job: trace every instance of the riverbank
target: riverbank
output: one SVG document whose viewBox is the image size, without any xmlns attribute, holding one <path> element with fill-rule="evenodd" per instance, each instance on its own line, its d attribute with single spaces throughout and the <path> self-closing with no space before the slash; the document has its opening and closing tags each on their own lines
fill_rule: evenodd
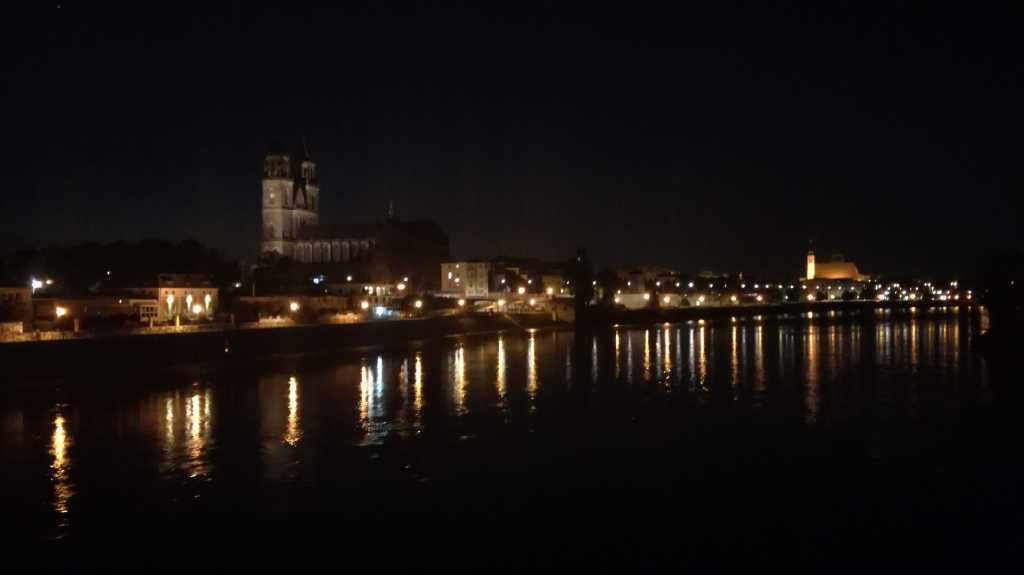
<svg viewBox="0 0 1024 575">
<path fill-rule="evenodd" d="M 158 333 L 122 333 L 111 335 L 70 334 L 65 338 L 0 344 L 0 365 L 4 366 L 2 379 L 13 382 L 55 378 L 85 372 L 111 375 L 143 372 L 177 365 L 218 364 L 297 355 L 329 354 L 364 347 L 390 345 L 459 334 L 463 335 L 548 327 L 569 327 L 573 324 L 557 322 L 542 314 L 503 315 L 468 314 L 418 319 L 391 320 L 354 323 L 251 328 L 209 327 L 199 330 L 169 328 Z M 631 326 L 698 321 L 714 322 L 759 319 L 769 322 L 802 321 L 876 321 L 889 316 L 939 311 L 962 314 L 977 311 L 981 306 L 966 304 L 953 306 L 904 302 L 822 302 L 802 304 L 601 311 L 594 313 L 587 321 L 589 327 Z"/>
<path fill-rule="evenodd" d="M 123 335 L 0 344 L 0 363 L 3 367 L 2 379 L 7 382 L 49 379 L 85 372 L 114 375 L 141 372 L 178 365 L 227 363 L 300 354 L 306 355 L 334 353 L 345 350 L 422 340 L 458 334 L 488 333 L 559 325 L 544 316 L 465 315 L 420 319 L 322 325 L 301 325 L 288 327 L 176 332 L 145 335 Z"/>
</svg>

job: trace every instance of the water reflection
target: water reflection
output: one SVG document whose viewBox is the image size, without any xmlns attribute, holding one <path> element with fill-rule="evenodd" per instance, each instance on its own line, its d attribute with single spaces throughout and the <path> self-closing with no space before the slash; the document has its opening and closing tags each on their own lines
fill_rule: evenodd
<svg viewBox="0 0 1024 575">
<path fill-rule="evenodd" d="M 642 366 L 643 370 L 643 380 L 648 382 L 651 378 L 651 360 L 650 337 L 650 330 L 648 329 L 643 332 L 644 341 L 643 356 L 643 362 Z"/>
<path fill-rule="evenodd" d="M 422 353 L 417 351 L 415 356 L 413 386 L 414 400 L 414 409 L 417 428 L 419 423 L 423 410 L 423 378 Z"/>
<path fill-rule="evenodd" d="M 764 329 L 763 325 L 759 324 L 754 329 L 754 377 L 753 388 L 757 391 L 763 391 L 765 388 L 765 383 L 766 377 L 764 363 L 764 342 L 763 333 Z"/>
<path fill-rule="evenodd" d="M 662 338 L 664 343 L 660 348 L 660 352 L 663 356 L 663 368 L 662 373 L 663 381 L 668 382 L 672 382 L 673 366 L 671 352 L 671 332 L 670 327 L 667 323 L 663 329 L 663 334 Z"/>
<path fill-rule="evenodd" d="M 351 460 L 365 461 L 363 446 L 389 439 L 416 469 L 423 448 L 405 442 L 427 422 L 432 446 L 466 435 L 483 442 L 498 428 L 511 435 L 530 425 L 551 433 L 550 421 L 567 421 L 597 404 L 611 411 L 626 409 L 631 420 L 662 417 L 685 426 L 692 409 L 698 418 L 714 418 L 728 410 L 750 410 L 754 416 L 820 424 L 861 417 L 863 421 L 929 418 L 970 396 L 965 386 L 985 387 L 985 363 L 970 350 L 970 318 L 951 314 L 867 315 L 852 323 L 842 320 L 730 321 L 615 329 L 575 346 L 574 333 L 513 333 L 426 342 L 356 358 L 338 357 L 327 364 L 297 360 L 260 373 L 258 385 L 232 380 L 237 372 L 211 372 L 210 382 L 177 381 L 169 390 L 140 387 L 113 399 L 33 411 L 30 406 L 10 406 L 26 415 L 26 442 L 11 440 L 0 447 L 0 455 L 31 461 L 38 507 L 52 507 L 62 525 L 81 524 L 72 515 L 87 502 L 80 485 L 101 484 L 104 465 L 86 459 L 99 450 L 140 447 L 131 455 L 146 459 L 131 480 L 140 482 L 134 493 L 153 492 L 175 501 L 191 501 L 201 484 L 183 479 L 214 476 L 213 462 L 224 464 L 212 485 L 251 472 L 266 485 L 333 474 L 368 474 Z M 562 364 L 569 357 L 577 370 L 591 368 L 595 392 L 585 403 L 563 391 Z M 85 423 L 116 420 L 118 427 L 114 441 L 108 428 L 88 429 Z M 665 385 L 624 385 L 643 375 Z M 344 462 L 342 472 L 331 468 L 328 460 Z M 719 392 L 738 400 L 718 403 Z M 474 416 L 452 420 L 471 409 Z M 87 442 L 95 449 L 77 449 Z"/>
<path fill-rule="evenodd" d="M 730 386 L 733 388 L 737 388 L 739 381 L 739 363 L 737 341 L 737 328 L 734 324 L 731 329 L 731 341 L 730 370 Z"/>
<path fill-rule="evenodd" d="M 455 408 L 457 414 L 462 414 L 466 412 L 466 375 L 465 352 L 464 345 L 460 342 L 454 351 L 453 358 L 452 385 Z"/>
<path fill-rule="evenodd" d="M 819 414 L 820 391 L 819 372 L 818 327 L 810 323 L 807 328 L 804 338 L 804 347 L 806 355 L 805 376 L 805 405 L 807 413 L 806 420 L 810 423 L 816 422 Z"/>
<path fill-rule="evenodd" d="M 616 328 L 614 336 L 614 351 L 615 373 L 615 381 L 619 380 L 621 376 L 621 365 L 620 342 L 620 334 L 618 329 Z"/>
<path fill-rule="evenodd" d="M 536 340 L 534 331 L 530 330 L 529 336 L 527 358 L 527 390 L 530 397 L 534 399 L 538 386 L 537 366 L 536 347 Z"/>
<path fill-rule="evenodd" d="M 183 472 L 190 479 L 209 475 L 208 446 L 212 431 L 212 394 L 210 389 L 201 390 L 196 384 L 192 384 L 189 394 L 183 399 L 179 390 L 163 401 L 163 459 L 160 470 L 165 473 Z M 183 413 L 183 418 L 178 416 Z"/>
<path fill-rule="evenodd" d="M 288 410 L 286 431 L 283 440 L 288 445 L 293 446 L 297 444 L 301 436 L 299 428 L 299 420 L 298 383 L 296 378 L 293 376 L 288 379 Z"/>
<path fill-rule="evenodd" d="M 57 527 L 63 529 L 69 525 L 68 515 L 69 509 L 68 505 L 69 501 L 74 494 L 70 479 L 70 460 L 66 454 L 72 442 L 66 429 L 66 421 L 59 406 L 53 418 L 53 428 L 50 453 L 53 459 L 50 468 L 50 475 L 53 491 L 53 507 L 58 515 Z"/>
<path fill-rule="evenodd" d="M 379 441 L 387 434 L 387 424 L 384 417 L 384 404 L 383 399 L 384 387 L 383 356 L 378 356 L 375 368 L 368 365 L 366 358 L 361 359 L 359 407 L 359 424 L 364 433 L 364 443 L 375 443 Z"/>
</svg>

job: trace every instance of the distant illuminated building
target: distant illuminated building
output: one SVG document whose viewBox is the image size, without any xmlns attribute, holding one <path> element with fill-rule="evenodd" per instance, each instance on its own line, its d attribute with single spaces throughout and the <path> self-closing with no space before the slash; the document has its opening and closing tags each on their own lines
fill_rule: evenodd
<svg viewBox="0 0 1024 575">
<path fill-rule="evenodd" d="M 809 250 L 806 257 L 806 268 L 805 275 L 800 281 L 805 282 L 806 288 L 815 292 L 834 292 L 827 295 L 827 299 L 839 299 L 845 292 L 853 292 L 859 295 L 860 291 L 871 281 L 871 277 L 861 273 L 855 263 L 847 261 L 841 254 L 834 254 L 829 262 L 816 261 L 814 250 Z"/>
<path fill-rule="evenodd" d="M 843 280 L 859 282 L 865 282 L 870 281 L 870 277 L 860 273 L 855 263 L 846 261 L 841 254 L 833 255 L 831 261 L 827 262 L 816 262 L 813 250 L 810 250 L 807 255 L 806 274 L 804 279 L 809 280 L 821 279 L 824 280 Z"/>
</svg>

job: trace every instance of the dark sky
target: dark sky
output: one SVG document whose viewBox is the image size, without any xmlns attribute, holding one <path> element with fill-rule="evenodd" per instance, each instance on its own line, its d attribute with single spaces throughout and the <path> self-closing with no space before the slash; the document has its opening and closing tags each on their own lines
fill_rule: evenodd
<svg viewBox="0 0 1024 575">
<path fill-rule="evenodd" d="M 565 259 L 582 243 L 600 264 L 661 261 L 684 269 L 797 274 L 809 238 L 824 252 L 842 251 L 865 271 L 893 274 L 966 270 L 973 254 L 993 244 L 1021 245 L 1020 212 L 1008 203 L 1020 186 L 1021 47 L 1017 16 L 967 4 L 925 3 L 912 7 L 814 2 L 803 8 L 681 6 L 667 12 L 629 2 L 564 5 L 471 2 L 420 6 L 343 2 L 336 7 L 300 7 L 291 2 L 226 4 L 146 3 L 101 7 L 91 2 L 62 2 L 9 12 L 2 27 L 7 80 L 2 241 L 16 245 L 123 239 L 195 237 L 238 258 L 253 258 L 258 248 L 261 157 L 273 139 L 297 146 L 304 135 L 322 168 L 321 222 L 342 222 L 381 217 L 392 196 L 402 217 L 438 220 L 449 233 L 457 258 L 507 254 Z"/>
</svg>

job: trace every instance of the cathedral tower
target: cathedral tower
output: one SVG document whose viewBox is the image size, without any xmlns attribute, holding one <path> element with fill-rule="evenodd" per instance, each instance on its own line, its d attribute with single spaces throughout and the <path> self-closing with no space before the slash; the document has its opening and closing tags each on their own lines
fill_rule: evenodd
<svg viewBox="0 0 1024 575">
<path fill-rule="evenodd" d="M 291 175 L 291 161 L 289 155 L 278 147 L 273 147 L 264 160 L 262 184 L 262 201 L 263 239 L 261 245 L 261 252 L 275 252 L 281 255 L 293 257 L 292 242 L 293 234 L 291 213 L 292 208 L 293 181 Z"/>
<path fill-rule="evenodd" d="M 282 148 L 276 146 L 265 156 L 262 183 L 262 210 L 263 228 L 261 252 L 273 252 L 302 261 L 310 261 L 311 244 L 303 239 L 302 231 L 304 227 L 316 225 L 318 221 L 319 201 L 319 187 L 316 163 L 309 158 L 304 145 L 303 158 L 296 171 L 291 158 Z"/>
</svg>

